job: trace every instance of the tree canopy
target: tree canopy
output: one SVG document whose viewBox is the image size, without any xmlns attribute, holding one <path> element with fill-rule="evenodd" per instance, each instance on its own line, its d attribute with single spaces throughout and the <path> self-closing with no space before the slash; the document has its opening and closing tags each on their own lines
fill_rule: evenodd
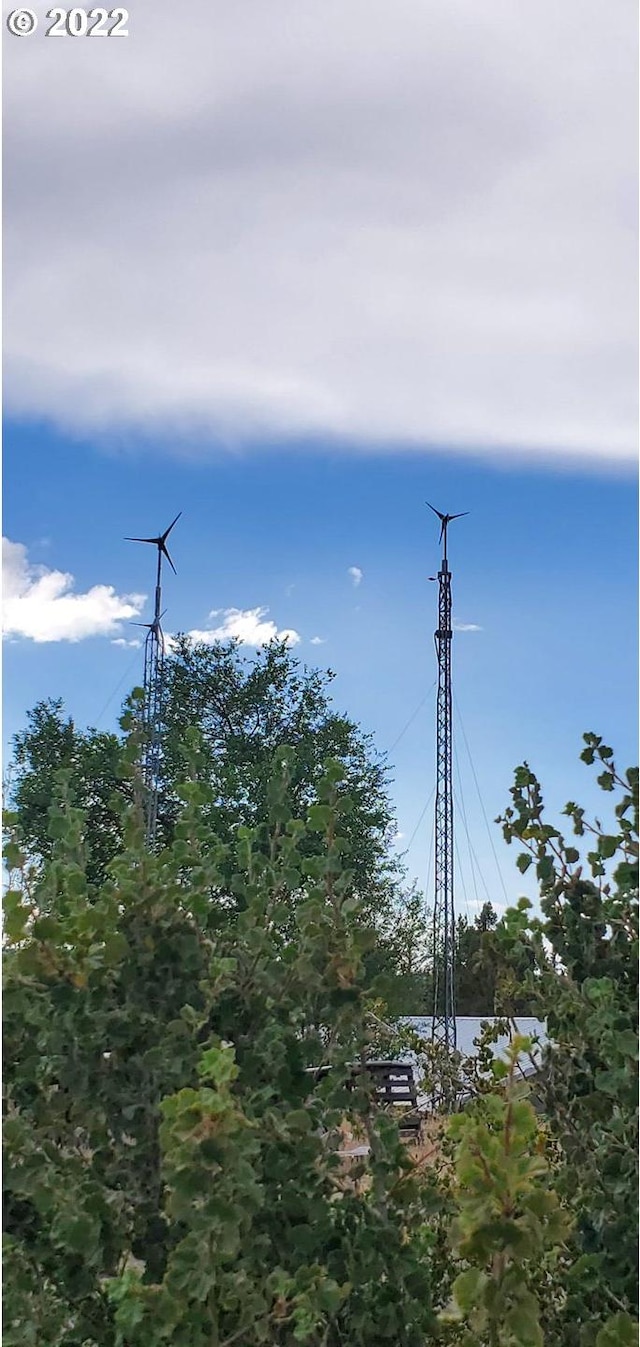
<svg viewBox="0 0 640 1347">
<path fill-rule="evenodd" d="M 213 836 L 231 846 L 237 826 L 262 827 L 262 845 L 266 845 L 265 822 L 273 755 L 279 745 L 290 744 L 295 750 L 295 769 L 289 788 L 292 808 L 300 814 L 314 804 L 327 757 L 340 761 L 344 775 L 341 791 L 350 799 L 350 814 L 343 821 L 354 891 L 378 933 L 378 945 L 367 956 L 370 979 L 377 975 L 380 994 L 393 1014 L 429 1015 L 432 1008 L 432 914 L 424 896 L 408 884 L 395 845 L 395 820 L 388 792 L 389 768 L 383 756 L 353 720 L 334 709 L 331 698 L 332 672 L 301 667 L 287 643 L 275 641 L 248 659 L 234 643 L 203 644 L 182 638 L 173 644 L 166 666 L 158 820 L 159 846 L 171 844 L 181 806 L 177 788 L 184 774 L 186 740 L 191 726 L 199 729 L 201 771 L 210 789 L 203 811 Z M 9 797 L 24 850 L 36 864 L 51 858 L 53 848 L 48 813 L 59 768 L 67 768 L 69 796 L 82 811 L 87 878 L 98 886 L 123 842 L 122 805 L 132 802 L 132 784 L 121 772 L 122 735 L 77 726 L 59 699 L 38 703 L 28 715 L 26 728 L 15 736 Z M 496 971 L 485 933 L 493 928 L 493 909 L 488 903 L 473 923 L 459 917 L 456 954 L 458 1014 L 492 1014 L 496 1008 Z M 311 856 L 322 845 L 317 833 L 306 836 L 303 845 Z M 224 876 L 225 902 L 233 902 L 230 870 Z M 212 894 L 211 919 L 218 922 L 220 913 Z"/>
<path fill-rule="evenodd" d="M 248 660 L 235 643 L 195 644 L 183 637 L 173 645 L 165 670 L 158 824 L 159 844 L 171 842 L 181 804 L 175 790 L 185 771 L 185 735 L 192 726 L 199 729 L 202 770 L 211 789 L 204 811 L 213 833 L 227 842 L 238 825 L 253 826 L 264 821 L 273 753 L 285 743 L 296 751 L 295 779 L 290 783 L 292 806 L 301 811 L 316 801 L 325 759 L 330 757 L 342 762 L 345 791 L 351 799 L 351 814 L 345 825 L 350 844 L 353 881 L 362 899 L 374 908 L 389 900 L 389 881 L 399 873 L 389 845 L 393 830 L 393 814 L 388 795 L 386 764 L 368 736 L 348 717 L 334 710 L 329 692 L 333 673 L 302 668 L 285 642 L 273 642 Z M 47 830 L 55 774 L 61 766 L 69 769 L 69 786 L 75 802 L 84 812 L 90 876 L 100 881 L 122 842 L 121 815 L 114 793 L 130 799 L 130 785 L 117 774 L 123 739 L 118 734 L 79 729 L 57 699 L 38 704 L 28 715 L 26 729 L 15 736 L 10 804 L 17 813 L 25 847 L 34 858 L 50 858 L 52 843 Z"/>
</svg>

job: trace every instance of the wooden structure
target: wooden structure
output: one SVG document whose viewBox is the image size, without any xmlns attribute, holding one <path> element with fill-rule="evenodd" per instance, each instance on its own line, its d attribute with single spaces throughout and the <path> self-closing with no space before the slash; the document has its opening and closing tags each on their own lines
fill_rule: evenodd
<svg viewBox="0 0 640 1347">
<path fill-rule="evenodd" d="M 374 1083 L 376 1100 L 384 1107 L 394 1107 L 402 1110 L 398 1119 L 399 1130 L 418 1133 L 421 1127 L 422 1119 L 418 1109 L 417 1092 L 412 1065 L 408 1063 L 397 1061 L 379 1061 L 366 1062 L 366 1073 L 371 1076 Z"/>
<path fill-rule="evenodd" d="M 398 1120 L 399 1130 L 417 1135 L 421 1130 L 422 1117 L 418 1109 L 417 1091 L 412 1064 L 400 1061 L 374 1060 L 365 1062 L 364 1068 L 359 1064 L 353 1064 L 350 1069 L 351 1073 L 351 1083 L 350 1088 L 354 1088 L 358 1079 L 363 1073 L 371 1078 L 374 1086 L 374 1096 L 380 1107 L 397 1109 L 399 1113 Z M 309 1073 L 319 1079 L 332 1069 L 328 1065 L 317 1068 L 311 1068 Z"/>
</svg>

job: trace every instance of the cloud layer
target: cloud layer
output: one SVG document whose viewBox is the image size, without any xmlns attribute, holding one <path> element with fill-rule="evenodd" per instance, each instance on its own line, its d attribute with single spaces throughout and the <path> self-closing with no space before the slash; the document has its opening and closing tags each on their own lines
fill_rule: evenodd
<svg viewBox="0 0 640 1347">
<path fill-rule="evenodd" d="M 2 548 L 3 570 L 3 633 L 8 637 L 29 639 L 37 643 L 64 641 L 76 642 L 94 636 L 118 636 L 122 622 L 137 618 L 142 609 L 146 596 L 135 594 L 119 596 L 111 585 L 96 585 L 84 593 L 74 593 L 74 575 L 29 563 L 25 545 L 3 538 Z"/>
<path fill-rule="evenodd" d="M 6 44 L 5 344 L 7 406 L 15 414 L 50 417 L 62 426 L 111 434 L 127 429 L 170 435 L 179 448 L 271 435 L 333 435 L 357 445 L 449 446 L 628 458 L 635 445 L 635 6 L 625 0 L 612 7 L 595 0 L 539 0 L 532 6 L 497 0 L 325 0 L 321 3 L 194 0 L 184 13 L 168 0 L 138 0 L 127 40 L 48 42 L 43 34 Z"/>
<path fill-rule="evenodd" d="M 297 645 L 301 639 L 299 633 L 292 629 L 284 629 L 278 630 L 275 622 L 267 617 L 269 609 L 263 606 L 247 610 L 232 608 L 221 610 L 214 610 L 209 614 L 209 618 L 222 617 L 223 621 L 215 627 L 203 630 L 193 629 L 188 634 L 193 641 L 211 644 L 215 642 L 236 639 L 244 646 L 259 647 L 276 638 L 281 641 L 286 641 L 291 645 Z"/>
</svg>

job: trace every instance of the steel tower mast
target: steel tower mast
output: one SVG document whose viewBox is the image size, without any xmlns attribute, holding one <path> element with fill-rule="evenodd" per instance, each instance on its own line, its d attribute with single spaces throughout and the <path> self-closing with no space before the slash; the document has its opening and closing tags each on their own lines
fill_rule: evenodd
<svg viewBox="0 0 640 1347">
<path fill-rule="evenodd" d="M 180 516 L 181 511 L 162 535 L 155 537 L 125 539 L 152 544 L 157 547 L 157 566 L 153 622 L 138 624 L 147 628 L 144 650 L 143 743 L 141 766 L 144 792 L 145 836 L 147 848 L 153 850 L 156 839 L 161 743 L 164 697 L 164 678 L 165 640 L 161 625 L 162 612 L 162 561 L 165 557 L 175 574 L 176 570 L 166 545 L 167 538 Z"/>
<path fill-rule="evenodd" d="M 433 983 L 432 1040 L 440 1042 L 450 1051 L 456 1048 L 454 860 L 452 746 L 452 683 L 451 674 L 452 612 L 451 577 L 447 556 L 447 530 L 451 521 L 468 513 L 452 515 L 444 514 L 429 505 L 441 521 L 440 540 L 444 546 L 439 573 L 438 626 L 435 637 L 438 665 L 438 680 L 436 730 L 435 870 L 433 925 Z"/>
</svg>

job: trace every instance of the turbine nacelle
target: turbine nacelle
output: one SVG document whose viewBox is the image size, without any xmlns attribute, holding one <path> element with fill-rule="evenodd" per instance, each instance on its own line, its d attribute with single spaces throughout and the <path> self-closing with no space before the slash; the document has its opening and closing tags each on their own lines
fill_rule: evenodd
<svg viewBox="0 0 640 1347">
<path fill-rule="evenodd" d="M 439 542 L 444 542 L 444 547 L 443 551 L 445 562 L 447 554 L 447 529 L 449 524 L 454 520 L 458 518 L 465 517 L 470 512 L 462 512 L 454 514 L 445 514 L 439 511 L 428 502 L 425 502 L 432 511 L 441 520 L 441 526 Z"/>
<path fill-rule="evenodd" d="M 446 534 L 446 529 L 452 520 L 467 516 L 470 512 L 463 512 L 455 514 L 445 514 L 439 511 L 428 502 L 425 502 L 432 511 L 437 515 L 441 522 L 441 529 L 439 541 L 441 541 Z"/>
<path fill-rule="evenodd" d="M 154 633 L 158 637 L 163 635 L 161 627 L 161 620 L 165 615 L 167 610 L 165 609 L 160 615 L 151 622 L 134 622 L 130 624 L 144 629 Z"/>
<path fill-rule="evenodd" d="M 156 537 L 128 537 L 124 540 L 133 541 L 137 541 L 154 545 L 158 548 L 159 559 L 161 555 L 165 556 L 175 574 L 177 574 L 176 569 L 166 546 L 166 541 L 171 531 L 183 512 L 179 512 L 167 529 L 160 535 Z"/>
</svg>

